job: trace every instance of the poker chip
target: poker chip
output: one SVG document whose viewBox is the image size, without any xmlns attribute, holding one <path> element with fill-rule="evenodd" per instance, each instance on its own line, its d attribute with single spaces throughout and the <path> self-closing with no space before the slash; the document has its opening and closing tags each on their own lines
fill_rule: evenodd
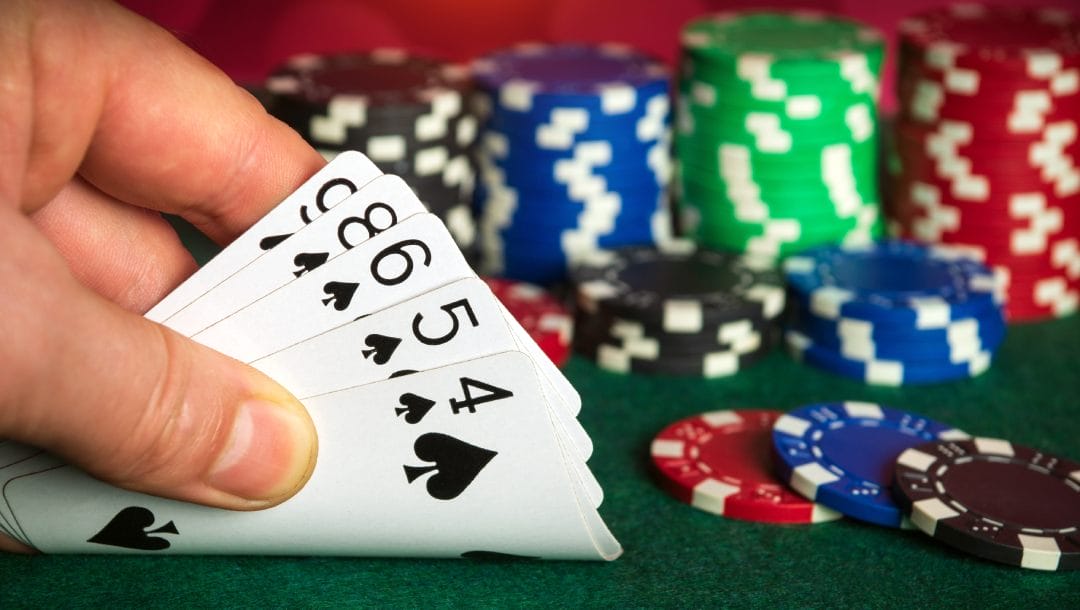
<svg viewBox="0 0 1080 610">
<path fill-rule="evenodd" d="M 612 372 L 696 376 L 709 378 L 730 376 L 768 355 L 778 339 L 778 318 L 784 309 L 785 297 L 781 277 L 768 260 L 698 247 L 687 241 L 673 241 L 658 247 L 634 246 L 594 252 L 571 270 L 575 302 L 575 350 L 596 361 L 598 367 Z"/>
<path fill-rule="evenodd" d="M 950 546 L 978 557 L 1025 568 L 1044 570 L 1080 570 L 1080 464 L 1046 452 L 991 438 L 974 438 L 969 440 L 942 440 L 907 448 L 896 460 L 893 490 L 897 501 L 911 512 L 911 521 L 921 531 Z"/>
<path fill-rule="evenodd" d="M 553 295 L 538 286 L 527 283 L 496 278 L 484 277 L 484 281 L 498 299 L 556 366 L 562 366 L 569 358 L 574 327 L 572 315 Z"/>
<path fill-rule="evenodd" d="M 902 510 L 893 499 L 889 489 L 896 459 L 904 450 L 930 441 L 966 439 L 968 435 L 956 429 L 914 413 L 908 413 L 873 403 L 848 401 L 805 405 L 779 417 L 772 428 L 774 461 L 779 477 L 804 497 L 853 518 L 888 527 L 904 526 Z"/>
<path fill-rule="evenodd" d="M 936 383 L 975 377 L 990 368 L 994 353 L 1005 338 L 1006 330 L 998 289 L 1000 283 L 987 266 L 944 247 L 930 247 L 911 242 L 885 241 L 865 246 L 825 246 L 813 248 L 784 262 L 791 308 L 785 342 L 793 358 L 834 373 L 876 385 L 902 385 Z"/>
<path fill-rule="evenodd" d="M 789 489 L 772 474 L 770 431 L 781 412 L 767 410 L 724 410 L 705 413 L 674 422 L 662 430 L 651 443 L 650 453 L 664 488 L 677 499 L 705 511 L 734 519 L 770 523 L 816 523 L 840 519 L 840 513 L 805 499 Z"/>
<path fill-rule="evenodd" d="M 677 192 L 680 227 L 693 239 L 706 246 L 780 257 L 820 243 L 865 243 L 881 235 L 883 228 L 876 177 L 877 132 L 876 123 L 880 68 L 885 48 L 880 34 L 866 26 L 839 17 L 804 11 L 779 13 L 747 11 L 717 14 L 692 21 L 684 28 L 676 110 Z"/>
<path fill-rule="evenodd" d="M 1076 163 L 1080 114 L 1080 19 L 1059 10 L 966 4 L 927 11 L 902 22 L 898 89 L 900 104 L 894 142 L 890 147 L 892 179 L 891 215 L 901 236 L 962 248 L 995 270 L 1005 283 L 1007 318 L 1012 322 L 1070 315 L 1080 306 L 1080 171 Z"/>
<path fill-rule="evenodd" d="M 300 55 L 290 58 L 267 78 L 268 108 L 274 115 L 292 127 L 329 160 L 344 150 L 357 150 L 365 154 L 383 172 L 402 176 L 429 210 L 444 220 L 458 244 L 467 252 L 473 250 L 477 232 L 471 208 L 476 179 L 470 152 L 478 133 L 478 123 L 467 102 L 471 89 L 468 72 L 464 67 L 413 55 L 399 49 L 381 49 L 369 52 L 328 55 Z"/>
<path fill-rule="evenodd" d="M 650 244 L 667 238 L 671 233 L 667 188 L 670 179 L 668 73 L 662 64 L 634 50 L 619 45 L 523 44 L 481 57 L 471 65 L 479 93 L 472 99 L 483 124 L 476 149 L 479 178 L 477 193 L 482 269 L 487 273 L 546 285 L 565 279 L 568 267 L 592 251 L 632 244 Z"/>
</svg>

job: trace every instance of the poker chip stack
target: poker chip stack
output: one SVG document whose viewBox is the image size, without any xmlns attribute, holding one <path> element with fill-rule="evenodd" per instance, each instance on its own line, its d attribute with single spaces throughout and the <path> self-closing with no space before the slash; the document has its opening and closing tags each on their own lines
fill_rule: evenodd
<svg viewBox="0 0 1080 610">
<path fill-rule="evenodd" d="M 866 243 L 881 234 L 883 227 L 876 179 L 877 113 L 880 68 L 884 51 L 882 36 L 873 29 L 842 18 L 809 12 L 743 12 L 718 14 L 693 21 L 682 31 L 682 51 L 676 119 L 677 180 L 680 226 L 687 235 L 703 245 L 780 257 L 823 243 Z"/>
<path fill-rule="evenodd" d="M 668 71 L 653 59 L 622 46 L 548 45 L 530 44 L 495 52 L 473 62 L 473 70 L 478 92 L 476 101 L 484 123 L 477 151 L 480 180 L 477 201 L 483 269 L 489 274 L 546 284 L 565 279 L 568 265 L 596 250 L 630 244 L 647 244 L 668 237 L 670 224 L 666 187 L 670 179 Z"/>
<path fill-rule="evenodd" d="M 887 241 L 864 246 L 821 246 L 785 260 L 783 268 L 788 282 L 791 319 L 785 338 L 793 357 L 837 374 L 877 385 L 900 385 L 933 383 L 974 377 L 989 369 L 994 352 L 1004 339 L 1006 329 L 1000 297 L 1000 282 L 989 268 L 957 251 L 907 242 Z"/>
<path fill-rule="evenodd" d="M 469 154 L 477 132 L 477 119 L 468 112 L 469 76 L 466 68 L 412 55 L 398 49 L 383 49 L 365 53 L 330 55 L 299 55 L 288 60 L 270 76 L 265 85 L 272 97 L 268 106 L 273 114 L 296 130 L 329 160 L 344 150 L 358 150 L 370 158 L 383 172 L 401 176 L 429 209 L 445 222 L 458 244 L 467 251 L 474 247 L 476 230 L 471 208 L 475 177 Z"/>
<path fill-rule="evenodd" d="M 901 28 L 900 103 L 893 163 L 896 172 L 891 213 L 902 235 L 923 241 L 962 247 L 1003 276 L 1007 291 L 1006 314 L 1010 321 L 1034 320 L 1074 313 L 1080 301 L 1080 170 L 1077 165 L 1080 112 L 1080 19 L 1056 10 L 994 7 L 967 4 L 929 11 L 904 21 Z"/>
<path fill-rule="evenodd" d="M 597 252 L 575 266 L 570 275 L 575 287 L 576 309 L 574 343 L 577 352 L 595 360 L 599 367 L 612 372 L 714 377 L 731 376 L 768 354 L 778 338 L 778 318 L 784 308 L 785 298 L 782 279 L 768 260 L 701 248 L 687 241 L 669 241 L 663 247 L 635 246 Z"/>
<path fill-rule="evenodd" d="M 573 318 L 570 312 L 555 296 L 538 286 L 524 282 L 488 277 L 483 280 L 502 304 L 556 366 L 562 366 L 569 359 L 573 332 Z"/>
</svg>

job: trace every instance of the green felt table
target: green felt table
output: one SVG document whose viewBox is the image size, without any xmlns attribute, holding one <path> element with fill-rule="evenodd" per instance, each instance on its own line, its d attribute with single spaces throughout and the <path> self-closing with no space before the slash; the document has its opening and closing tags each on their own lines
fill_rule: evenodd
<svg viewBox="0 0 1080 610">
<path fill-rule="evenodd" d="M 330 558 L 45 556 L 0 556 L 0 609 L 34 606 L 108 605 L 263 606 L 686 606 L 1005 607 L 1080 607 L 1080 572 L 1037 572 L 978 560 L 941 545 L 919 531 L 897 531 L 846 520 L 809 526 L 780 526 L 734 521 L 702 512 L 668 497 L 653 481 L 647 448 L 654 434 L 673 420 L 708 410 L 746 407 L 788 409 L 810 402 L 848 399 L 873 401 L 923 413 L 977 435 L 999 437 L 1080 459 L 1080 315 L 1059 321 L 1013 326 L 991 370 L 977 379 L 928 387 L 874 388 L 799 364 L 780 352 L 734 377 L 718 380 L 623 376 L 602 372 L 584 358 L 571 359 L 564 371 L 583 397 L 581 421 L 596 443 L 589 463 L 606 492 L 601 514 L 625 547 L 625 555 L 611 563 L 492 560 L 421 560 Z"/>
</svg>

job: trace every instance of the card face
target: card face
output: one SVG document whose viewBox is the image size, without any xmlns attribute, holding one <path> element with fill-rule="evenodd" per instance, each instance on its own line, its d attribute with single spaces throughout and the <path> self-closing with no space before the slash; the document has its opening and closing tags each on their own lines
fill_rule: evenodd
<svg viewBox="0 0 1080 610">
<path fill-rule="evenodd" d="M 343 253 L 281 288 L 264 296 L 228 317 L 193 335 L 193 339 L 244 362 L 262 357 L 360 317 L 414 297 L 431 289 L 459 279 L 473 276 L 473 272 L 441 222 L 436 216 L 427 213 L 409 217 L 389 229 Z"/>
<path fill-rule="evenodd" d="M 482 552 L 560 559 L 614 559 L 622 550 L 588 502 L 565 463 L 531 359 L 521 352 L 508 352 L 306 399 L 320 438 L 320 459 L 309 483 L 293 499 L 265 511 L 233 512 L 157 498 L 112 487 L 67 466 L 14 478 L 5 485 L 4 500 L 16 525 L 31 545 L 45 552 L 106 553 L 196 553 L 453 557 Z"/>
<path fill-rule="evenodd" d="M 498 300 L 482 280 L 472 277 L 445 285 L 402 303 L 397 304 L 332 329 L 250 363 L 277 381 L 301 399 L 354 386 L 383 380 L 409 371 L 428 370 L 460 361 L 512 350 L 525 351 L 516 338 L 506 320 Z M 584 461 L 591 455 L 592 443 L 548 378 L 541 373 L 541 385 L 545 400 L 552 407 L 560 427 Z"/>
<path fill-rule="evenodd" d="M 5 495 L 10 482 L 26 476 L 52 469 L 64 463 L 58 459 L 38 449 L 22 445 L 20 451 L 21 456 L 0 468 L 0 528 L 10 537 L 28 545 L 27 540 L 5 499 Z"/>
<path fill-rule="evenodd" d="M 239 310 L 244 306 L 320 266 L 345 251 L 395 226 L 406 218 L 426 212 L 424 206 L 400 177 L 384 175 L 375 178 L 357 192 L 324 213 L 290 237 L 195 299 L 164 321 L 165 325 L 185 335 L 191 335 Z"/>
<path fill-rule="evenodd" d="M 218 284 L 354 193 L 381 173 L 369 159 L 359 152 L 351 151 L 340 155 L 318 172 L 239 237 L 146 313 L 147 318 L 156 322 L 163 321 L 205 292 Z"/>
</svg>

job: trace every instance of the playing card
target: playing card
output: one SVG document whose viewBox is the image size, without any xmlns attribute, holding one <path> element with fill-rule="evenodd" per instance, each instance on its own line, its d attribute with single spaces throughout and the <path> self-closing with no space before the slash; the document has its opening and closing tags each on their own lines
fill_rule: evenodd
<svg viewBox="0 0 1080 610">
<path fill-rule="evenodd" d="M 521 352 L 508 352 L 306 399 L 320 438 L 320 459 L 309 482 L 293 499 L 265 511 L 233 512 L 157 498 L 108 486 L 68 466 L 10 480 L 4 489 L 4 499 L 17 526 L 31 545 L 45 552 L 108 553 L 128 552 L 459 557 L 491 552 L 554 559 L 614 559 L 622 549 L 605 526 L 565 463 L 531 359 Z M 421 400 L 426 406 L 421 414 L 410 417 Z"/>
<path fill-rule="evenodd" d="M 197 341 L 242 361 L 248 362 L 365 315 L 411 298 L 449 282 L 474 275 L 440 220 L 432 214 L 426 213 L 407 218 L 391 228 L 329 260 L 324 264 L 192 336 Z"/>
<path fill-rule="evenodd" d="M 383 175 L 374 179 L 358 191 L 333 207 L 289 238 L 201 295 L 165 320 L 164 324 L 182 334 L 190 336 L 233 313 L 252 302 L 325 263 L 330 259 L 394 226 L 400 221 L 427 210 L 402 179 L 391 175 Z"/>
<path fill-rule="evenodd" d="M 0 527 L 8 536 L 28 545 L 27 540 L 5 499 L 8 486 L 12 481 L 27 475 L 44 471 L 62 464 L 62 461 L 38 449 L 22 445 L 19 450 L 22 456 L 0 468 Z"/>
<path fill-rule="evenodd" d="M 431 369 L 460 361 L 512 350 L 525 351 L 510 330 L 495 296 L 481 279 L 473 277 L 451 283 L 404 302 L 389 307 L 315 336 L 275 353 L 250 363 L 276 380 L 301 399 L 354 386 L 383 380 L 404 372 Z M 544 400 L 551 406 L 558 430 L 568 440 L 568 448 L 583 462 L 591 455 L 592 442 L 548 379 L 539 371 Z M 595 507 L 602 499 L 602 491 L 586 467 L 579 476 Z"/>
<path fill-rule="evenodd" d="M 374 164 L 360 152 L 350 151 L 341 154 L 313 176 L 173 291 L 145 314 L 148 319 L 158 322 L 163 321 L 205 292 L 254 260 L 381 174 Z"/>
<path fill-rule="evenodd" d="M 41 450 L 7 439 L 0 439 L 0 469 L 26 458 L 34 453 L 38 452 Z"/>
</svg>

